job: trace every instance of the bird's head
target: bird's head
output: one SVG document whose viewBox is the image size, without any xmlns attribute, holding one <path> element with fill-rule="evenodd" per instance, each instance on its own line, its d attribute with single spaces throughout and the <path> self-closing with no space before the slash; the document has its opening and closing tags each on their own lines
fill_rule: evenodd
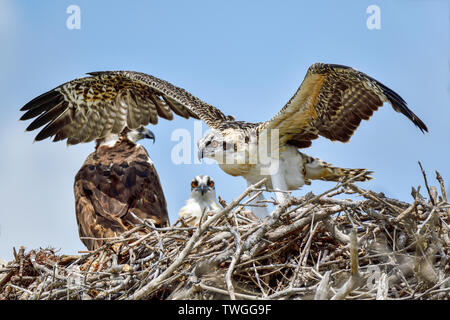
<svg viewBox="0 0 450 320">
<path fill-rule="evenodd" d="M 155 141 L 155 136 L 153 132 L 145 127 L 141 126 L 143 127 L 138 127 L 140 128 L 130 130 L 127 134 L 127 138 L 131 141 L 135 143 L 140 140 L 145 139 L 149 139 L 153 140 L 153 144 Z"/>
<path fill-rule="evenodd" d="M 219 164 L 223 164 L 235 162 L 236 154 L 238 150 L 238 139 L 232 134 L 224 134 L 211 132 L 207 134 L 202 138 L 198 142 L 198 156 L 199 160 L 206 158 L 210 158 L 216 160 Z"/>
<path fill-rule="evenodd" d="M 194 196 L 200 196 L 204 197 L 213 196 L 215 199 L 215 184 L 213 180 L 210 176 L 204 175 L 197 175 L 191 182 L 191 194 Z"/>
</svg>

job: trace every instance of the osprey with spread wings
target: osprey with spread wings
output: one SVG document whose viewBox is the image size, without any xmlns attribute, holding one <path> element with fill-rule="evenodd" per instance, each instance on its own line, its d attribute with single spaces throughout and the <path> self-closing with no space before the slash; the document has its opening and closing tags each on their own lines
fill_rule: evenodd
<svg viewBox="0 0 450 320">
<path fill-rule="evenodd" d="M 336 181 L 343 177 L 358 175 L 360 182 L 370 178 L 364 169 L 348 169 L 336 168 L 321 160 L 309 157 L 297 149 L 309 147 L 312 141 L 320 136 L 336 141 L 347 142 L 363 119 L 368 120 L 373 113 L 386 102 L 390 103 L 395 111 L 402 113 L 423 131 L 428 131 L 426 126 L 407 106 L 405 101 L 395 92 L 371 77 L 350 67 L 341 65 L 317 63 L 309 68 L 303 81 L 295 94 L 273 118 L 265 122 L 257 123 L 237 121 L 231 116 L 227 116 L 218 109 L 185 91 L 165 81 L 144 73 L 125 71 L 93 72 L 89 76 L 68 82 L 38 97 L 21 109 L 26 112 L 21 119 L 37 118 L 29 125 L 28 131 L 44 126 L 36 137 L 38 141 L 53 136 L 55 141 L 67 139 L 69 145 L 120 134 L 125 130 L 135 129 L 148 124 L 156 124 L 159 117 L 171 120 L 174 113 L 185 118 L 202 119 L 213 130 L 198 141 L 199 158 L 207 157 L 217 160 L 222 170 L 231 175 L 244 177 L 250 185 L 266 177 L 266 187 L 275 190 L 278 201 L 284 200 L 284 191 L 297 189 L 312 179 Z M 256 155 L 262 147 L 267 148 L 270 143 L 270 150 L 264 157 L 277 164 L 276 170 L 267 170 L 267 161 Z M 265 208 L 255 208 L 255 215 L 262 216 L 266 214 Z"/>
</svg>

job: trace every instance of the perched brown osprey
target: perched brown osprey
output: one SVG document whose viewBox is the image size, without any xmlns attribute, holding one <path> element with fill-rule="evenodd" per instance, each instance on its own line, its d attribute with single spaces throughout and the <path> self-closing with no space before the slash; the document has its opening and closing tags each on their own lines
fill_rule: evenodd
<svg viewBox="0 0 450 320">
<path fill-rule="evenodd" d="M 428 128 L 407 106 L 405 101 L 396 93 L 368 75 L 346 66 L 331 64 L 316 63 L 309 68 L 303 81 L 296 93 L 274 117 L 266 122 L 256 123 L 237 121 L 231 116 L 226 116 L 218 109 L 204 102 L 186 91 L 158 78 L 142 73 L 126 71 L 94 72 L 91 76 L 70 81 L 36 98 L 21 109 L 26 112 L 21 119 L 36 118 L 27 129 L 32 130 L 45 125 L 35 138 L 41 140 L 54 135 L 54 141 L 66 139 L 69 145 L 106 137 L 112 134 L 120 134 L 125 128 L 134 129 L 149 123 L 156 124 L 159 117 L 172 120 L 173 112 L 186 118 L 192 117 L 201 119 L 213 130 L 198 142 L 199 156 L 216 159 L 223 170 L 234 176 L 242 176 L 251 184 L 267 176 L 266 187 L 277 190 L 276 197 L 280 202 L 284 197 L 283 191 L 297 189 L 312 179 L 333 180 L 363 172 L 362 169 L 346 169 L 334 168 L 322 161 L 307 156 L 296 149 L 311 146 L 311 141 L 321 136 L 334 141 L 347 142 L 363 119 L 368 120 L 373 113 L 386 102 L 390 103 L 395 111 L 402 113 L 424 132 Z M 265 210 L 255 209 L 257 216 L 265 215 Z M 367 174 L 359 180 L 368 179 Z"/>
<path fill-rule="evenodd" d="M 157 226 L 168 226 L 169 222 L 165 198 L 158 175 L 151 160 L 143 146 L 136 143 L 138 140 L 147 138 L 155 140 L 153 133 L 142 126 L 140 129 L 126 130 L 116 139 L 98 139 L 95 151 L 88 156 L 75 178 L 74 189 L 77 221 L 81 240 L 89 250 L 93 250 L 101 246 L 105 242 L 94 238 L 108 238 L 115 237 L 135 226 L 139 222 L 135 215 L 142 220 L 151 218 Z"/>
</svg>

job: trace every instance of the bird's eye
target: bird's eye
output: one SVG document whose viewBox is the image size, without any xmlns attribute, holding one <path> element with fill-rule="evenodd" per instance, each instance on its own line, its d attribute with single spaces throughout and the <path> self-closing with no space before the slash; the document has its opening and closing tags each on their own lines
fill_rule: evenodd
<svg viewBox="0 0 450 320">
<path fill-rule="evenodd" d="M 192 188 L 196 188 L 198 186 L 198 182 L 194 180 L 194 181 L 191 182 L 191 186 Z"/>
<path fill-rule="evenodd" d="M 214 141 L 211 142 L 211 146 L 214 148 L 216 148 L 218 146 L 218 142 L 214 140 Z"/>
<path fill-rule="evenodd" d="M 213 186 L 214 188 L 214 181 L 210 180 L 208 183 L 208 186 L 212 188 Z"/>
</svg>

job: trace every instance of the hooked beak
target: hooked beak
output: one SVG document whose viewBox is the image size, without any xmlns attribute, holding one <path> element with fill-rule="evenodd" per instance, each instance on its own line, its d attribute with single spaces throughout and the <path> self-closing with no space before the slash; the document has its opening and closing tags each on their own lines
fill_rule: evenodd
<svg viewBox="0 0 450 320">
<path fill-rule="evenodd" d="M 198 151 L 198 160 L 202 160 L 204 156 L 203 152 L 203 148 L 199 148 Z"/>
<path fill-rule="evenodd" d="M 155 142 L 155 136 L 153 132 L 147 129 L 145 136 L 145 138 L 153 140 L 153 145 Z"/>
<path fill-rule="evenodd" d="M 200 191 L 203 196 L 208 190 L 208 187 L 206 185 L 202 185 L 197 188 L 200 190 Z"/>
</svg>

